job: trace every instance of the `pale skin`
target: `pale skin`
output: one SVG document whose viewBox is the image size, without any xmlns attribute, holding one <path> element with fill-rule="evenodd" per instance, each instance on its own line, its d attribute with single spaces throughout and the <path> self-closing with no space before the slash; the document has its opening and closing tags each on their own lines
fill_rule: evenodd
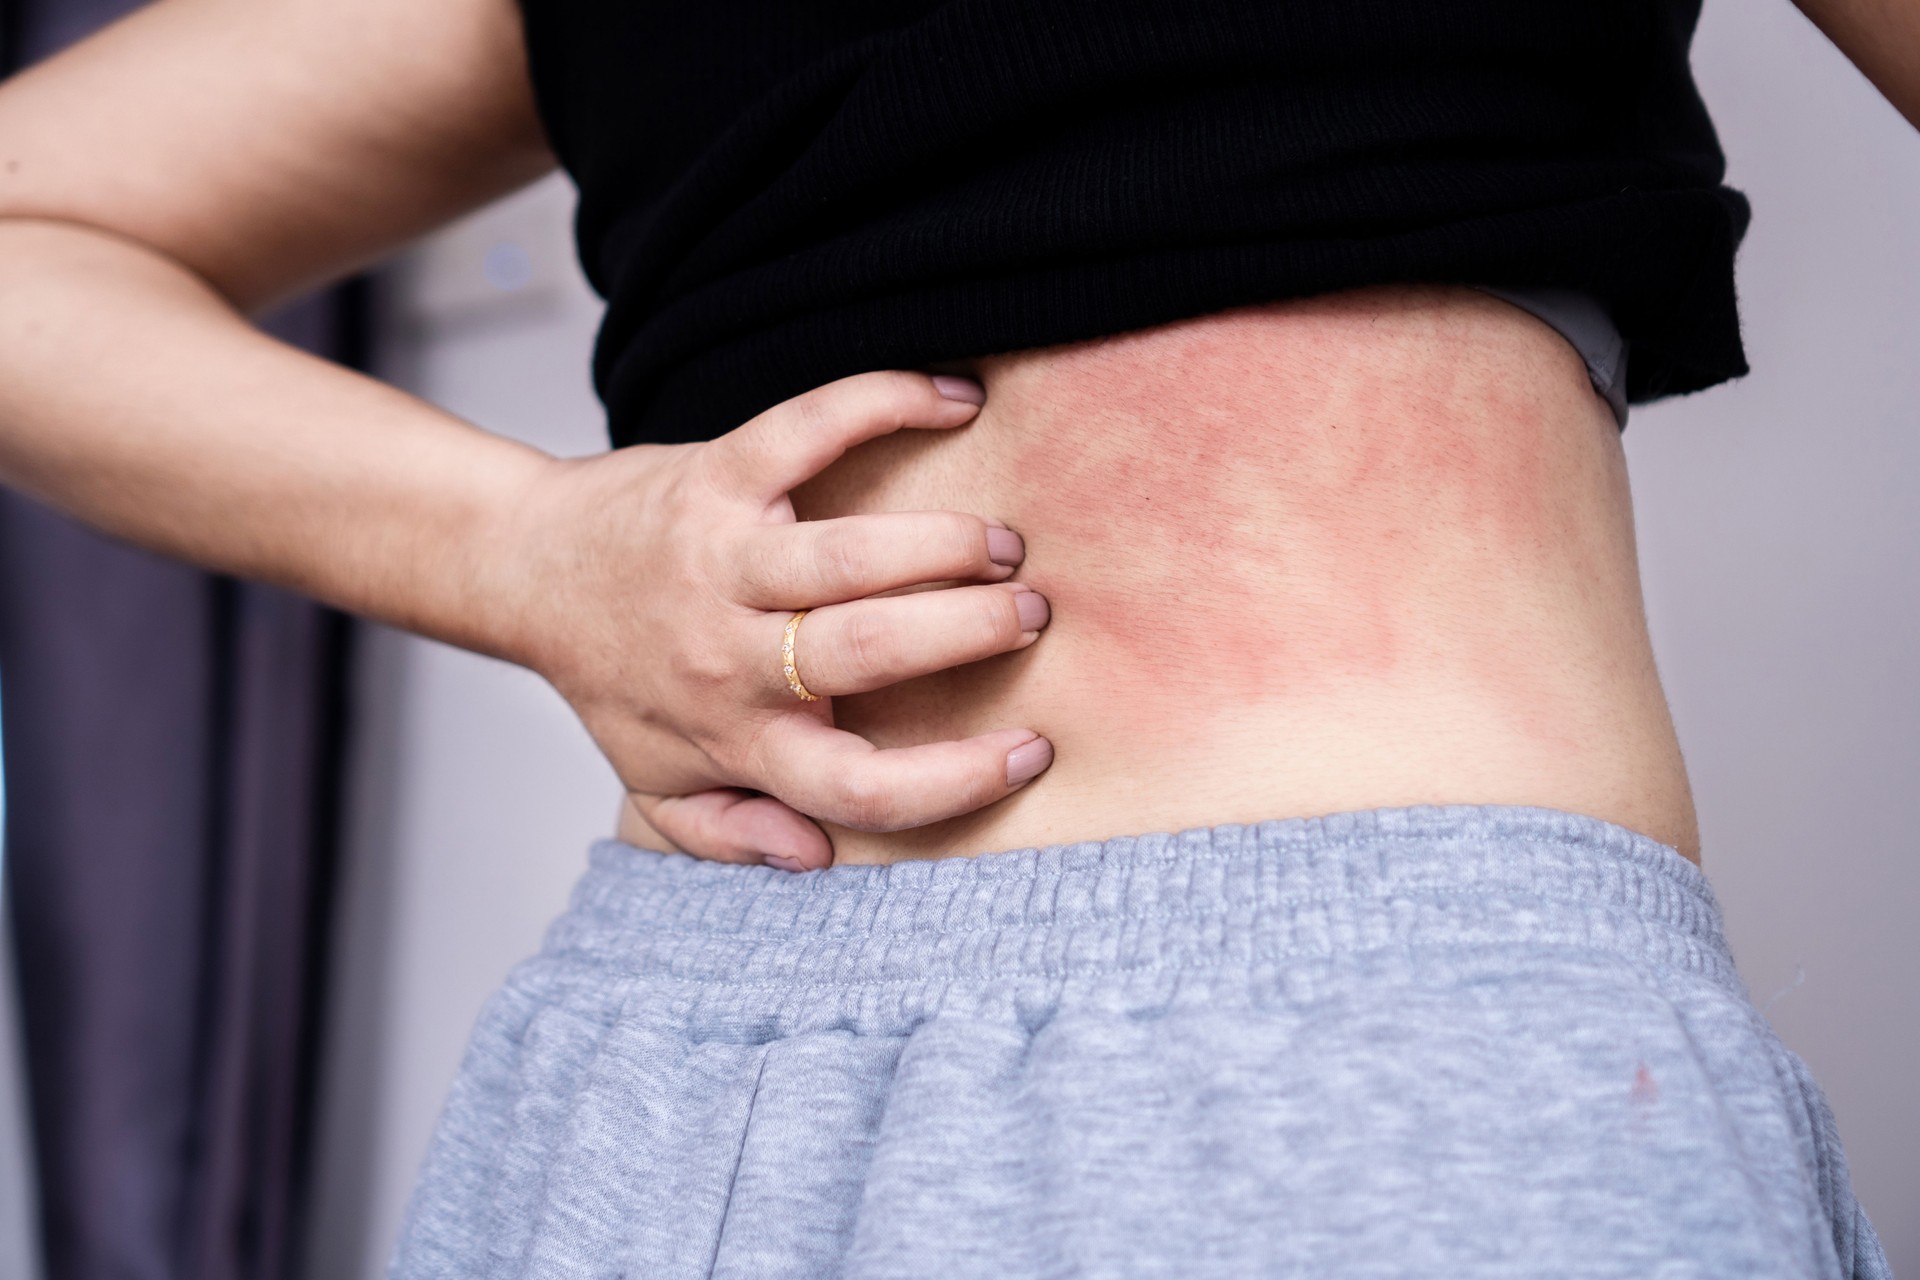
<svg viewBox="0 0 1920 1280">
<path fill-rule="evenodd" d="M 118 536 L 211 567 L 295 587 L 348 609 L 532 667 L 569 699 L 630 791 L 622 833 L 654 846 L 796 869 L 1400 803 L 1513 801 L 1594 813 L 1696 853 L 1691 801 L 1645 638 L 1619 443 L 1563 342 L 1515 310 L 1456 290 L 1390 290 L 1218 317 L 1110 342 L 986 361 L 942 377 L 887 371 L 818 389 L 711 443 L 560 462 L 257 334 L 243 317 L 356 268 L 552 168 L 532 104 L 512 0 L 164 0 L 0 88 L 0 477 Z M 1920 121 L 1920 2 L 1806 0 L 1801 7 L 1911 120 Z M 804 679 L 827 699 L 802 705 L 787 690 L 775 660 L 786 617 L 804 607 Z M 1143 454 L 1165 460 L 1151 476 L 1126 471 Z M 1168 483 L 1215 468 L 1204 488 Z"/>
</svg>

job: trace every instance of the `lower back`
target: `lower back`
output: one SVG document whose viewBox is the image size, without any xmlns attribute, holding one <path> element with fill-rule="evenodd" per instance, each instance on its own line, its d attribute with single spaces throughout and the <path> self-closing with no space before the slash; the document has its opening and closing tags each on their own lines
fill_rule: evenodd
<svg viewBox="0 0 1920 1280">
<path fill-rule="evenodd" d="M 903 433 L 858 449 L 795 497 L 805 519 L 864 511 L 954 508 L 1000 518 L 1025 537 L 1029 556 L 1019 576 L 1050 598 L 1053 622 L 1033 648 L 835 704 L 836 721 L 884 746 L 924 742 L 1005 726 L 1031 726 L 1056 744 L 1052 769 L 1010 799 L 960 819 L 900 834 L 831 830 L 839 863 L 960 854 L 1207 825 L 1426 803 L 1523 803 L 1584 813 L 1636 829 L 1693 856 L 1697 842 L 1687 782 L 1650 652 L 1641 605 L 1623 453 L 1613 420 L 1566 341 L 1518 309 L 1466 289 L 1389 288 L 1242 310 L 1107 339 L 977 361 L 989 401 L 974 424 L 956 433 Z"/>
</svg>

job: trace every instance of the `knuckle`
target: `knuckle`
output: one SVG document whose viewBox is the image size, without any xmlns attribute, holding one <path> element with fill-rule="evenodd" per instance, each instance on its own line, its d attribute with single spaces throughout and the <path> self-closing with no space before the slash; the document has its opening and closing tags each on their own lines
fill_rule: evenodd
<svg viewBox="0 0 1920 1280">
<path fill-rule="evenodd" d="M 1000 650 L 1016 643 L 1025 632 L 1017 608 L 1015 593 L 996 590 L 982 593 L 990 595 L 985 608 L 980 611 L 982 647 Z"/>
<path fill-rule="evenodd" d="M 845 620 L 839 638 L 839 664 L 848 679 L 857 682 L 866 682 L 886 677 L 890 672 L 897 649 L 897 636 L 892 623 L 882 614 L 868 609 L 857 609 Z"/>
<path fill-rule="evenodd" d="M 790 587 L 792 582 L 790 556 L 777 539 L 759 539 L 747 543 L 738 553 L 737 578 L 741 586 L 757 599 L 771 598 L 784 587 Z"/>
<path fill-rule="evenodd" d="M 703 498 L 710 497 L 725 500 L 737 499 L 743 486 L 751 486 L 765 469 L 764 422 L 756 419 L 701 447 L 701 453 L 691 461 L 687 469 L 689 476 L 698 480 L 697 490 Z"/>
<path fill-rule="evenodd" d="M 847 381 L 848 388 L 851 393 L 849 409 L 862 420 L 902 425 L 913 420 L 922 409 L 928 384 L 924 376 L 898 370 L 887 370 L 868 373 Z"/>
<path fill-rule="evenodd" d="M 901 370 L 890 370 L 875 374 L 873 389 L 891 411 L 902 415 L 911 413 L 922 406 L 928 397 L 931 385 L 929 378 L 925 375 Z"/>
<path fill-rule="evenodd" d="M 692 645 L 696 670 L 711 684 L 726 687 L 733 695 L 733 700 L 738 701 L 744 678 L 760 667 L 773 662 L 775 650 L 769 649 L 764 662 L 757 664 L 751 660 L 762 646 L 755 643 L 759 638 L 752 628 L 747 628 L 738 641 L 722 642 L 717 635 L 711 642 Z M 728 632 L 736 631 L 736 627 L 728 626 Z"/>
<path fill-rule="evenodd" d="M 1000 798 L 1005 788 L 997 769 L 992 772 L 978 771 L 970 773 L 962 787 L 961 812 L 972 812 Z"/>
<path fill-rule="evenodd" d="M 881 831 L 897 827 L 899 810 L 895 799 L 867 769 L 853 769 L 841 778 L 836 787 L 836 797 L 844 825 L 863 831 Z"/>
<path fill-rule="evenodd" d="M 744 724 L 736 722 L 728 726 L 698 729 L 687 734 L 691 743 L 700 753 L 712 778 L 723 785 L 747 784 L 764 771 L 761 758 L 764 750 L 762 726 L 756 722 L 750 721 Z"/>
<path fill-rule="evenodd" d="M 986 567 L 988 563 L 983 522 L 974 517 L 959 513 L 937 513 L 931 521 L 927 536 L 928 549 L 940 570 L 954 577 L 970 576 Z"/>
<path fill-rule="evenodd" d="M 689 483 L 683 478 L 676 478 L 676 482 L 669 485 L 657 497 L 655 510 L 664 527 L 676 534 L 683 535 L 700 527 L 711 509 L 708 497 L 711 486 Z"/>
<path fill-rule="evenodd" d="M 682 689 L 695 695 L 700 702 L 705 703 L 715 695 L 738 691 L 740 675 L 740 662 L 722 645 L 692 645 L 683 647 L 676 653 L 672 668 L 676 682 Z"/>
<path fill-rule="evenodd" d="M 805 439 L 832 426 L 842 414 L 841 398 L 836 392 L 835 385 L 830 385 L 803 394 L 788 402 L 784 407 L 788 428 Z"/>
<path fill-rule="evenodd" d="M 696 478 L 708 489 L 720 490 L 738 469 L 747 443 L 755 430 L 757 418 L 711 440 L 694 445 L 665 447 L 684 450 L 680 468 L 684 477 Z"/>
<path fill-rule="evenodd" d="M 813 579 L 836 588 L 848 587 L 865 581 L 872 558 L 867 545 L 854 531 L 846 528 L 837 528 L 815 539 L 813 547 Z"/>
</svg>

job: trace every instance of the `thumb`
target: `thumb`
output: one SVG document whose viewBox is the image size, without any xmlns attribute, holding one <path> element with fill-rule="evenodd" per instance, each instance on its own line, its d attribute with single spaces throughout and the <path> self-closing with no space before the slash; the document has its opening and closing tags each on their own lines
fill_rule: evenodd
<svg viewBox="0 0 1920 1280">
<path fill-rule="evenodd" d="M 830 840 L 814 822 L 774 797 L 735 788 L 718 788 L 680 796 L 657 796 L 634 792 L 627 794 L 627 809 L 680 850 L 698 858 L 733 863 L 764 864 L 790 871 L 818 870 L 831 865 L 833 854 Z"/>
</svg>

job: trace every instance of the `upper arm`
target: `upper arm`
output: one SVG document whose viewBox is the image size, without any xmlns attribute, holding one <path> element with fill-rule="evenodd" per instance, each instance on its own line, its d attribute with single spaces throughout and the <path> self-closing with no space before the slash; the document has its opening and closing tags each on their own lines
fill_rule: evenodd
<svg viewBox="0 0 1920 1280">
<path fill-rule="evenodd" d="M 1911 123 L 1920 128 L 1920 0 L 1794 0 L 1798 7 L 1856 66 Z"/>
<path fill-rule="evenodd" d="M 352 269 L 457 214 L 535 178 L 553 165 L 534 109 L 516 0 L 161 0 L 0 86 L 0 216 L 55 219 L 94 227 L 141 243 L 180 262 L 243 308 L 253 309 Z"/>
</svg>

